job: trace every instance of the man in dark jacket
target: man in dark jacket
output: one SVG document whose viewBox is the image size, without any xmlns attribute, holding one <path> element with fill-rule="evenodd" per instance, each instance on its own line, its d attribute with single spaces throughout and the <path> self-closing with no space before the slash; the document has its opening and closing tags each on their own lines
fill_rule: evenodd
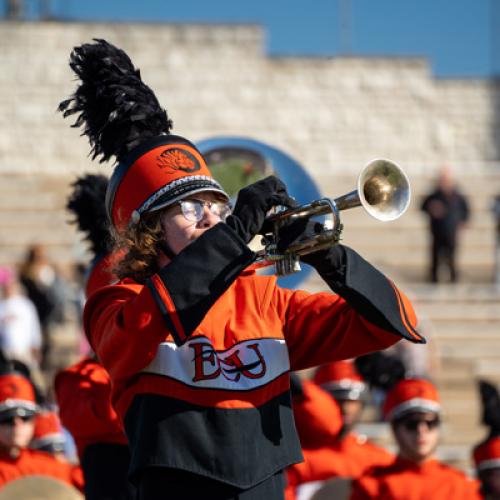
<svg viewBox="0 0 500 500">
<path fill-rule="evenodd" d="M 430 280 L 434 283 L 439 282 L 439 268 L 444 265 L 448 270 L 451 283 L 458 280 L 455 258 L 459 232 L 469 218 L 469 210 L 467 199 L 458 189 L 453 179 L 449 168 L 445 167 L 440 174 L 436 188 L 425 198 L 420 209 L 429 216 L 431 239 L 431 255 Z"/>
</svg>

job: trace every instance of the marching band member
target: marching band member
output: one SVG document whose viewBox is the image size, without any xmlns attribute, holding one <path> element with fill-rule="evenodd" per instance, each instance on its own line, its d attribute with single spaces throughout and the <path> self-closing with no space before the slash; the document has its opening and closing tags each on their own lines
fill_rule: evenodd
<svg viewBox="0 0 500 500">
<path fill-rule="evenodd" d="M 304 455 L 304 462 L 291 466 L 287 471 L 289 490 L 293 485 L 295 489 L 319 489 L 324 481 L 335 477 L 358 478 L 373 466 L 386 465 L 393 462 L 394 457 L 391 453 L 368 440 L 366 436 L 356 433 L 355 427 L 360 418 L 364 403 L 363 399 L 367 389 L 364 381 L 357 371 L 352 360 L 344 360 L 321 366 L 315 372 L 312 385 L 316 388 L 315 397 L 310 397 L 317 405 L 309 404 L 310 410 L 302 405 L 294 404 L 294 412 Z M 321 436 L 330 430 L 330 438 L 315 439 L 316 444 L 312 446 L 304 446 L 303 433 Z M 297 421 L 298 413 L 307 412 L 308 418 L 302 417 Z M 319 392 L 329 396 L 329 401 L 323 401 Z M 326 423 L 326 429 L 320 429 L 318 421 Z M 317 414 L 324 417 L 321 421 L 317 416 L 313 421 L 311 416 Z M 304 429 L 301 433 L 300 422 L 305 422 Z M 312 388 L 308 391 L 312 393 Z"/>
<path fill-rule="evenodd" d="M 387 500 L 440 500 L 444 499 L 465 500 L 473 500 L 477 498 L 477 483 L 467 477 L 461 472 L 440 462 L 433 457 L 437 447 L 440 433 L 441 404 L 437 390 L 433 384 L 424 379 L 405 379 L 396 384 L 388 393 L 384 406 L 384 416 L 390 423 L 398 448 L 398 456 L 391 465 L 372 468 L 365 476 L 353 483 L 351 500 L 382 499 Z"/>
<path fill-rule="evenodd" d="M 81 81 L 74 95 L 59 106 L 65 115 L 79 114 L 75 126 L 82 126 L 91 143 L 94 158 L 119 162 L 108 187 L 107 208 L 121 248 L 126 251 L 117 268 L 119 284 L 103 287 L 88 298 L 84 313 L 84 327 L 90 343 L 112 380 L 112 401 L 123 422 L 131 450 L 131 477 L 138 487 L 140 499 L 172 498 L 283 499 L 283 469 L 302 458 L 292 414 L 289 387 L 289 372 L 389 347 L 402 337 L 415 342 L 425 342 L 414 327 L 416 319 L 410 303 L 394 284 L 350 248 L 339 245 L 304 258 L 336 293 L 310 293 L 279 288 L 274 277 L 257 275 L 250 267 L 256 256 L 247 243 L 261 232 L 269 209 L 277 205 L 292 205 L 283 182 L 271 176 L 241 190 L 231 215 L 226 193 L 211 174 L 201 154 L 189 140 L 170 134 L 172 123 L 149 87 L 144 84 L 126 53 L 101 39 L 74 49 L 69 63 Z M 289 235 L 298 229 L 290 226 Z"/>
<path fill-rule="evenodd" d="M 292 500 L 297 499 L 297 489 L 302 484 L 307 483 L 307 487 L 317 488 L 316 481 L 330 477 L 312 473 L 311 461 L 308 456 L 315 452 L 335 443 L 342 428 L 342 418 L 339 406 L 333 398 L 325 391 L 309 380 L 301 380 L 297 374 L 293 373 L 290 376 L 290 381 L 294 419 L 301 445 L 304 458 L 304 462 L 292 465 L 286 469 L 286 479 L 285 500 Z M 314 485 L 310 484 L 315 481 Z"/>
<path fill-rule="evenodd" d="M 34 419 L 38 409 L 35 399 L 34 389 L 29 380 L 15 372 L 0 375 L 0 489 L 7 483 L 16 479 L 27 476 L 49 476 L 67 483 L 81 490 L 83 486 L 83 480 L 80 468 L 60 461 L 46 452 L 27 448 L 34 434 Z"/>
<path fill-rule="evenodd" d="M 65 438 L 59 417 L 56 412 L 48 410 L 42 410 L 34 417 L 34 430 L 33 437 L 29 445 L 30 448 L 46 452 L 63 462 L 68 462 L 64 453 Z"/>
<path fill-rule="evenodd" d="M 473 454 L 473 459 L 478 477 L 481 484 L 481 498 L 488 500 L 500 500 L 500 395 L 497 387 L 486 380 L 480 380 L 479 385 L 482 407 L 482 422 L 488 429 L 488 436 L 480 443 L 474 447 Z"/>
<path fill-rule="evenodd" d="M 496 436 L 488 439 L 474 449 L 473 456 L 476 469 L 481 485 L 482 498 L 486 500 L 500 500 L 500 436 Z"/>
<path fill-rule="evenodd" d="M 85 499 L 90 500 L 132 500 L 136 498 L 135 487 L 129 482 L 127 477 L 130 460 L 130 453 L 121 422 L 111 404 L 111 383 L 109 375 L 92 352 L 75 364 L 59 372 L 56 376 L 54 386 L 62 422 L 74 438 L 85 480 Z M 75 216 L 75 222 L 80 230 L 85 233 L 94 257 L 86 274 L 85 292 L 87 297 L 100 288 L 116 280 L 111 271 L 113 264 L 119 257 L 111 252 L 111 240 L 105 207 L 105 196 L 108 180 L 105 176 L 88 174 L 73 182 L 73 190 L 68 200 L 67 207 Z"/>
</svg>

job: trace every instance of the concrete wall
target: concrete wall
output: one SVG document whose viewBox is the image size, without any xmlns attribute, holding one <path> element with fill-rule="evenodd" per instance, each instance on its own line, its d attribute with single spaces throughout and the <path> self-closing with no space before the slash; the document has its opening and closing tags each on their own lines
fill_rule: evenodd
<svg viewBox="0 0 500 500">
<path fill-rule="evenodd" d="M 57 104 L 74 91 L 75 83 L 67 62 L 72 47 L 95 38 L 104 38 L 126 50 L 174 121 L 174 132 L 195 141 L 215 135 L 241 135 L 268 142 L 284 150 L 304 164 L 316 179 L 333 176 L 342 168 L 356 172 L 373 157 L 390 157 L 413 173 L 427 173 L 444 162 L 451 162 L 458 168 L 482 170 L 495 167 L 500 158 L 499 110 L 500 85 L 488 80 L 437 80 L 431 75 L 428 62 L 424 59 L 390 58 L 269 58 L 264 51 L 264 32 L 256 25 L 159 25 L 2 22 L 0 27 L 0 172 L 83 172 L 90 168 L 87 142 L 56 110 Z"/>
</svg>

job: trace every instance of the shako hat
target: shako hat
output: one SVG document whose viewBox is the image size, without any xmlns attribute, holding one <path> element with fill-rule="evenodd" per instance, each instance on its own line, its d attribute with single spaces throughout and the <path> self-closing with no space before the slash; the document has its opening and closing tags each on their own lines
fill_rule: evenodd
<svg viewBox="0 0 500 500">
<path fill-rule="evenodd" d="M 479 471 L 496 468 L 500 468 L 500 394 L 497 385 L 487 380 L 479 380 L 478 385 L 480 396 L 482 411 L 482 422 L 489 430 L 489 437 L 473 449 L 473 457 L 476 468 Z"/>
<path fill-rule="evenodd" d="M 480 471 L 488 469 L 500 468 L 500 436 L 496 436 L 477 446 L 473 452 L 473 457 L 476 469 Z"/>
<path fill-rule="evenodd" d="M 332 394 L 336 399 L 345 400 L 358 400 L 362 398 L 366 389 L 366 385 L 361 376 L 357 371 L 355 364 L 352 360 L 343 360 L 334 362 L 320 366 L 316 371 L 314 375 L 314 382 Z"/>
<path fill-rule="evenodd" d="M 384 418 L 389 421 L 394 421 L 409 413 L 418 412 L 430 412 L 439 414 L 441 410 L 440 399 L 436 388 L 430 381 L 423 379 L 404 379 L 397 383 L 388 393 L 383 408 Z"/>
<path fill-rule="evenodd" d="M 0 374 L 0 420 L 16 416 L 32 416 L 37 412 L 38 408 L 35 399 L 35 394 L 33 386 L 29 380 L 24 376 L 17 373 Z"/>
<path fill-rule="evenodd" d="M 214 191 L 227 200 L 230 198 L 212 176 L 203 157 L 194 144 L 182 137 L 170 134 L 172 122 L 151 89 L 143 83 L 140 74 L 124 51 L 101 39 L 94 39 L 95 43 L 85 44 L 75 48 L 70 57 L 70 66 L 79 78 L 81 82 L 73 95 L 58 106 L 64 117 L 78 113 L 74 127 L 83 126 L 92 148 L 91 152 L 93 159 L 100 157 L 100 163 L 114 158 L 118 164 L 111 177 L 106 196 L 106 206 L 108 215 L 116 229 L 121 230 L 139 221 L 143 214 L 166 207 L 189 195 L 204 191 Z"/>
</svg>

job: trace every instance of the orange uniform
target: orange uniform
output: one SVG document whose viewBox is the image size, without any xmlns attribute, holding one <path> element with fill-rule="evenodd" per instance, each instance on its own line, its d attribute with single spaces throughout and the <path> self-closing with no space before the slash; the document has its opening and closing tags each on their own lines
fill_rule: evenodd
<svg viewBox="0 0 500 500">
<path fill-rule="evenodd" d="M 373 309 L 373 321 L 388 326 L 383 328 L 368 320 L 340 296 L 329 293 L 311 294 L 279 288 L 275 277 L 261 276 L 243 270 L 253 259 L 253 254 L 226 224 L 217 224 L 193 242 L 144 286 L 127 280 L 98 291 L 87 300 L 84 316 L 85 330 L 93 347 L 112 379 L 113 403 L 124 422 L 132 453 L 131 472 L 157 465 L 198 473 L 241 488 L 251 487 L 277 471 L 302 459 L 290 409 L 288 372 L 385 348 L 397 341 L 395 333 L 422 341 L 411 325 L 416 321 L 411 306 L 395 287 L 351 250 L 346 248 L 348 268 L 353 267 L 346 290 L 355 304 L 364 293 L 363 307 Z M 363 289 L 370 274 L 373 281 L 371 289 Z M 373 304 L 368 305 L 368 296 L 373 297 Z M 370 295 L 372 289 L 377 289 L 376 296 Z M 189 272 L 190 280 L 183 278 Z"/>
<path fill-rule="evenodd" d="M 478 491 L 478 482 L 468 478 L 461 472 L 446 465 L 434 459 L 430 459 L 421 464 L 398 457 L 391 466 L 375 468 L 366 476 L 354 482 L 351 496 L 351 500 L 365 500 L 372 499 L 395 500 L 474 500 L 481 498 Z"/>
<path fill-rule="evenodd" d="M 0 452 L 0 488 L 10 481 L 26 476 L 36 475 L 49 476 L 63 481 L 83 491 L 83 476 L 80 468 L 71 464 L 61 462 L 47 453 L 40 451 L 28 449 L 22 449 L 17 457 L 13 458 L 3 452 Z"/>
<path fill-rule="evenodd" d="M 296 487 L 302 484 L 313 481 L 320 481 L 336 477 L 345 477 L 358 478 L 373 466 L 388 465 L 394 461 L 394 455 L 388 451 L 372 443 L 364 436 L 351 432 L 334 444 L 319 449 L 311 450 L 303 449 L 304 461 L 289 468 L 288 473 L 288 479 L 290 487 Z"/>
</svg>

